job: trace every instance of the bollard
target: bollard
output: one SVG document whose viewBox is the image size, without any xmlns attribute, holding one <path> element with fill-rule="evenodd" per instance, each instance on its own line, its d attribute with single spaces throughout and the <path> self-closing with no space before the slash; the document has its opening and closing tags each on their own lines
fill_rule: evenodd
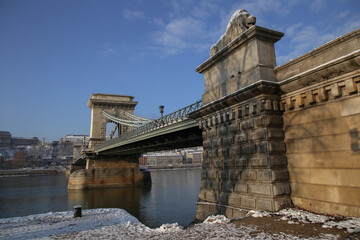
<svg viewBox="0 0 360 240">
<path fill-rule="evenodd" d="M 73 207 L 74 211 L 74 218 L 81 217 L 82 217 L 82 207 L 81 205 L 77 205 Z"/>
</svg>

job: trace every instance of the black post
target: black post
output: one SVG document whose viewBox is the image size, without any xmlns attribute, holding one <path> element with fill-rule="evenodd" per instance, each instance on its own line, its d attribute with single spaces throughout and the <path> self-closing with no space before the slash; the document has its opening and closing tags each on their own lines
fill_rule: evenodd
<svg viewBox="0 0 360 240">
<path fill-rule="evenodd" d="M 81 217 L 82 217 L 82 207 L 81 205 L 77 205 L 73 207 L 74 211 L 74 218 Z"/>
</svg>

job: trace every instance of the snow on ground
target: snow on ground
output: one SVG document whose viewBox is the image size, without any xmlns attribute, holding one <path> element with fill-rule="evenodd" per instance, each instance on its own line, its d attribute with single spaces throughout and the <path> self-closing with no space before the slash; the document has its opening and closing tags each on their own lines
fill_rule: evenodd
<svg viewBox="0 0 360 240">
<path fill-rule="evenodd" d="M 73 218 L 73 212 L 62 212 L 33 215 L 25 217 L 19 217 L 0 219 L 0 239 L 160 239 L 264 239 L 301 239 L 284 233 L 273 234 L 267 233 L 259 230 L 254 226 L 241 225 L 237 227 L 229 219 L 224 216 L 210 216 L 203 222 L 184 229 L 176 223 L 172 224 L 164 224 L 158 228 L 152 229 L 142 224 L 134 217 L 121 209 L 95 209 L 91 210 L 83 210 L 83 218 Z M 348 218 L 339 222 L 334 221 L 336 218 L 314 214 L 308 212 L 295 209 L 286 209 L 275 213 L 271 213 L 259 211 L 250 211 L 247 216 L 258 217 L 262 217 L 274 215 L 278 215 L 282 216 L 283 220 L 295 220 L 310 223 L 324 223 L 323 227 L 332 227 L 345 228 L 350 232 L 360 231 L 360 218 Z M 337 239 L 334 235 L 326 234 L 325 239 Z"/>
<path fill-rule="evenodd" d="M 355 233 L 360 232 L 360 218 L 355 218 L 355 217 L 343 219 L 336 221 L 336 217 L 317 214 L 298 209 L 290 208 L 288 209 L 284 209 L 274 213 L 271 213 L 262 211 L 258 211 L 252 210 L 247 213 L 247 216 L 258 217 L 264 217 L 274 215 L 282 216 L 281 220 L 287 220 L 289 224 L 296 224 L 297 222 L 308 223 L 323 223 L 322 228 L 330 228 L 335 227 L 339 229 L 345 229 L 349 233 Z M 296 220 L 295 222 L 291 220 Z"/>
<path fill-rule="evenodd" d="M 57 235 L 100 228 L 106 226 L 114 225 L 122 223 L 126 223 L 131 222 L 136 223 L 140 222 L 136 218 L 129 214 L 125 210 L 119 209 L 95 209 L 91 210 L 83 210 L 83 218 L 73 218 L 73 211 L 61 212 L 57 212 L 55 213 L 51 212 L 44 214 L 32 215 L 24 217 L 17 217 L 0 219 L 0 239 L 33 239 L 47 237 L 53 235 Z"/>
<path fill-rule="evenodd" d="M 286 220 L 295 219 L 301 222 L 308 223 L 323 223 L 322 227 L 325 228 L 330 228 L 335 227 L 339 229 L 346 229 L 347 232 L 351 233 L 360 232 L 360 218 L 347 218 L 340 221 L 336 221 L 336 218 L 331 216 L 327 216 L 316 214 L 301 210 L 297 209 L 284 209 L 274 214 L 279 215 L 283 215 L 282 220 Z"/>
</svg>

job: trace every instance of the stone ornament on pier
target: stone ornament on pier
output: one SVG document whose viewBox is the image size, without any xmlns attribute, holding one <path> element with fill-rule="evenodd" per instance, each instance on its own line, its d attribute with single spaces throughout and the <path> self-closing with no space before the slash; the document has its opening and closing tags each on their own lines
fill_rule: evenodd
<svg viewBox="0 0 360 240">
<path fill-rule="evenodd" d="M 217 43 L 212 46 L 210 52 L 210 56 L 214 55 L 221 50 L 233 40 L 244 32 L 251 27 L 255 25 L 256 21 L 256 17 L 255 17 L 250 14 L 244 9 L 238 9 L 232 16 L 227 26 L 226 32 L 220 38 Z"/>
<path fill-rule="evenodd" d="M 233 18 L 229 24 L 228 30 L 214 46 L 210 58 L 196 68 L 196 71 L 204 75 L 204 84 L 205 92 L 202 97 L 203 106 L 204 105 L 233 93 L 242 88 L 250 85 L 260 80 L 276 81 L 274 70 L 276 63 L 274 43 L 281 39 L 284 34 L 280 32 L 254 25 L 245 31 L 241 30 L 247 26 L 239 23 L 245 21 L 242 17 L 248 15 L 243 13 L 246 10 L 239 10 L 241 14 L 234 14 L 235 18 Z M 249 15 L 247 19 L 254 19 L 249 23 L 254 23 L 255 17 Z M 214 54 L 214 49 L 218 49 L 218 51 Z"/>
</svg>

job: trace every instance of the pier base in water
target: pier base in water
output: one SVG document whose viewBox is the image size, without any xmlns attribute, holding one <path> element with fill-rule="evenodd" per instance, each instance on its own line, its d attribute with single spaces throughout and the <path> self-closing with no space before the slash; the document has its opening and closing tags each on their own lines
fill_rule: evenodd
<svg viewBox="0 0 360 240">
<path fill-rule="evenodd" d="M 140 170 L 137 156 L 124 156 L 126 157 L 105 156 L 107 157 L 91 158 L 86 159 L 86 165 L 84 169 L 80 169 L 72 172 L 69 177 L 68 189 L 82 189 L 97 188 L 118 187 L 138 185 L 151 182 L 150 172 L 145 170 L 141 171 Z"/>
</svg>

